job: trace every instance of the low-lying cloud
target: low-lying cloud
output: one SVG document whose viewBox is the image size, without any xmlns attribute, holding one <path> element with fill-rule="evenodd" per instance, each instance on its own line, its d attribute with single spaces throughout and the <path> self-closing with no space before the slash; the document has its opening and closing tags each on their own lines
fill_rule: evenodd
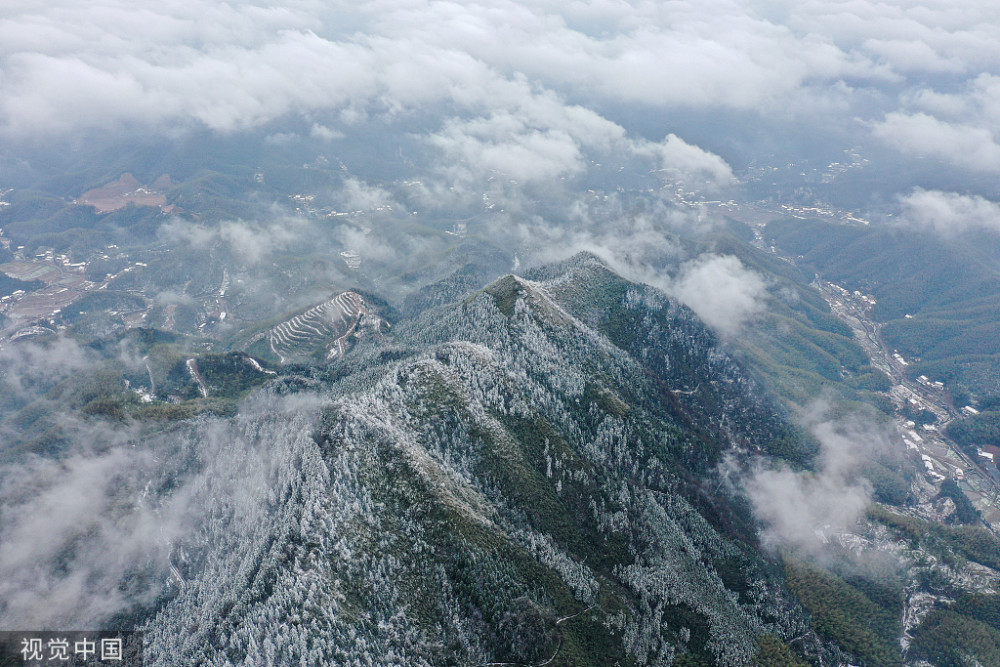
<svg viewBox="0 0 1000 667">
<path fill-rule="evenodd" d="M 235 539 L 218 531 L 249 531 L 262 524 L 273 507 L 278 488 L 298 472 L 294 462 L 299 447 L 309 445 L 310 426 L 324 400 L 305 393 L 284 398 L 262 395 L 251 398 L 252 408 L 230 420 L 205 418 L 152 430 L 60 415 L 59 419 L 69 446 L 59 458 L 31 455 L 0 468 L 0 628 L 103 628 L 115 615 L 139 611 L 176 593 L 198 570 L 218 539 Z"/>
<path fill-rule="evenodd" d="M 1000 232 L 1000 204 L 986 199 L 980 196 L 972 196 L 934 190 L 917 189 L 907 195 L 899 198 L 902 209 L 900 220 L 901 224 L 916 229 L 935 232 L 947 237 L 970 231 L 983 231 Z"/>
<path fill-rule="evenodd" d="M 744 485 L 757 516 L 763 524 L 763 542 L 769 547 L 815 558 L 823 557 L 828 551 L 827 543 L 838 534 L 855 528 L 871 501 L 871 485 L 860 473 L 863 465 L 891 449 L 891 441 L 881 427 L 858 415 L 844 418 L 835 418 L 828 414 L 828 406 L 821 401 L 804 410 L 800 417 L 802 424 L 818 441 L 821 447 L 816 471 L 796 471 L 783 463 L 767 467 L 761 466 L 752 471 Z"/>
<path fill-rule="evenodd" d="M 210 226 L 177 218 L 172 219 L 160 227 L 159 236 L 169 243 L 206 251 L 214 246 L 224 246 L 239 260 L 250 265 L 258 264 L 272 257 L 275 252 L 287 249 L 290 245 L 306 238 L 310 223 L 304 219 L 284 216 L 269 221 L 258 223 L 239 221 L 224 221 Z"/>
<path fill-rule="evenodd" d="M 4 489 L 0 498 L 4 511 L 0 526 L 0 569 L 5 573 L 0 583 L 0 627 L 92 627 L 130 606 L 150 603 L 163 592 L 161 585 L 169 575 L 168 555 L 172 544 L 185 530 L 183 512 L 176 512 L 176 500 L 163 505 L 140 500 L 144 478 L 151 478 L 154 464 L 149 454 L 124 445 L 121 432 L 106 428 L 103 436 L 119 444 L 102 453 L 82 452 L 57 461 L 38 458 L 3 470 Z M 130 574 L 147 581 L 137 589 L 123 590 L 124 578 Z M 88 435 L 97 436 L 92 425 Z M 91 444 L 78 442 L 82 449 Z"/>
<path fill-rule="evenodd" d="M 672 172 L 675 176 L 690 175 L 702 180 L 706 184 L 714 188 L 733 184 L 736 179 L 729 164 L 719 156 L 686 142 L 673 134 L 669 134 L 662 142 L 640 142 L 632 149 L 638 154 L 652 157 L 657 160 L 657 170 Z"/>
<path fill-rule="evenodd" d="M 47 387 L 68 377 L 72 374 L 91 365 L 94 361 L 94 354 L 71 338 L 60 337 L 43 346 L 26 341 L 5 344 L 0 350 L 0 389 L 8 399 L 13 396 L 36 396 L 40 387 Z"/>
<path fill-rule="evenodd" d="M 914 113 L 892 112 L 873 127 L 874 136 L 903 153 L 940 159 L 959 167 L 985 172 L 1000 172 L 1000 143 L 996 140 L 994 131 L 981 125 L 958 122 L 949 122 L 923 112 Z"/>
<path fill-rule="evenodd" d="M 679 274 L 668 289 L 669 293 L 693 310 L 704 322 L 728 339 L 738 335 L 747 322 L 764 310 L 767 297 L 766 284 L 760 275 L 746 268 L 734 255 L 705 254 L 682 265 Z"/>
</svg>

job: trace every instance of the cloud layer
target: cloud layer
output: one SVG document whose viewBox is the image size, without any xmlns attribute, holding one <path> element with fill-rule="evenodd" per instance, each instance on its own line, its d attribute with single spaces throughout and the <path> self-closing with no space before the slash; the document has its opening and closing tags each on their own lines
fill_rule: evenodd
<svg viewBox="0 0 1000 667">
<path fill-rule="evenodd" d="M 902 208 L 901 223 L 912 228 L 936 232 L 947 237 L 970 231 L 982 230 L 996 232 L 1000 232 L 1000 205 L 979 196 L 971 196 L 933 190 L 917 189 L 899 199 Z"/>
<path fill-rule="evenodd" d="M 293 113 L 307 117 L 318 139 L 338 138 L 351 123 L 368 117 L 402 118 L 417 110 L 439 108 L 444 122 L 432 131 L 431 143 L 450 155 L 522 178 L 557 177 L 579 172 L 588 148 L 622 140 L 622 129 L 612 110 L 624 104 L 661 112 L 673 110 L 724 110 L 814 124 L 814 132 L 827 132 L 833 119 L 903 152 L 933 156 L 972 170 L 997 171 L 999 148 L 1000 12 L 976 0 L 922 3 L 864 0 L 799 3 L 751 0 L 567 3 L 490 0 L 470 4 L 409 0 L 356 3 L 300 0 L 276 7 L 260 2 L 227 3 L 181 0 L 142 2 L 58 0 L 46 3 L 8 2 L 0 15 L 0 127 L 10 139 L 110 127 L 207 127 L 224 133 L 252 128 Z M 665 158 L 725 176 L 726 166 L 678 147 L 677 139 L 667 137 L 661 151 Z M 678 130 L 666 122 L 655 142 Z"/>
</svg>

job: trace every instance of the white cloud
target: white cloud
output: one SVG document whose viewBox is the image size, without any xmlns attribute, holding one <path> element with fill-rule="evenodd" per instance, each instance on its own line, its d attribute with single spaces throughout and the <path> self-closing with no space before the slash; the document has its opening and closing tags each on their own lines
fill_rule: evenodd
<svg viewBox="0 0 1000 667">
<path fill-rule="evenodd" d="M 59 460 L 30 455 L 0 467 L 0 620 L 0 628 L 102 628 L 114 614 L 131 611 L 177 589 L 178 580 L 199 568 L 202 557 L 217 547 L 214 540 L 242 539 L 280 513 L 281 488 L 302 474 L 302 448 L 315 447 L 308 436 L 325 399 L 302 393 L 280 399 L 262 395 L 249 398 L 245 411 L 233 418 L 192 420 L 158 432 L 92 420 L 80 420 L 52 408 L 68 446 Z M 235 524 L 233 536 L 219 534 Z"/>
<path fill-rule="evenodd" d="M 291 244 L 305 239 L 310 226 L 308 222 L 298 218 L 282 216 L 267 223 L 251 223 L 240 221 L 224 221 L 211 227 L 174 217 L 159 228 L 159 236 L 169 242 L 206 250 L 215 245 L 223 245 L 242 261 L 252 265 L 257 264 L 271 257 L 274 252 L 288 248 Z"/>
<path fill-rule="evenodd" d="M 885 118 L 875 130 L 894 146 L 952 155 L 925 133 L 932 123 L 904 108 L 919 89 L 943 96 L 952 92 L 927 89 L 927 75 L 947 75 L 949 87 L 1000 75 L 1000 12 L 973 0 L 913 4 L 904 0 L 774 1 L 739 0 L 572 3 L 489 0 L 468 4 L 410 0 L 328 4 L 302 0 L 277 7 L 254 3 L 223 4 L 200 1 L 137 2 L 57 0 L 45 3 L 7 2 L 0 18 L 0 125 L 11 138 L 122 124 L 204 126 L 223 132 L 255 127 L 292 112 L 306 116 L 317 139 L 335 138 L 342 131 L 312 117 L 351 119 L 386 113 L 390 118 L 440 104 L 453 120 L 433 132 L 439 144 L 503 171 L 538 179 L 577 172 L 584 135 L 598 136 L 603 118 L 592 109 L 634 102 L 653 108 L 732 109 L 772 115 L 798 114 L 811 123 L 817 110 L 863 108 L 869 119 Z M 983 140 L 983 131 L 996 132 L 985 112 L 940 129 L 961 143 Z M 463 122 L 499 123 L 505 113 L 516 118 L 522 129 L 502 142 Z M 975 169 L 988 163 L 991 147 L 975 157 Z M 880 97 L 872 92 L 887 84 L 895 86 Z M 551 120 L 539 125 L 538 105 Z M 563 107 L 559 122 L 548 112 Z"/>
<path fill-rule="evenodd" d="M 658 143 L 646 142 L 637 142 L 633 148 L 637 154 L 653 157 L 658 161 L 657 168 L 661 170 L 692 175 L 714 186 L 723 186 L 735 183 L 735 177 L 730 166 L 721 157 L 686 142 L 673 134 L 669 134 L 664 141 Z"/>
<path fill-rule="evenodd" d="M 874 124 L 873 132 L 876 137 L 904 153 L 922 155 L 944 160 L 956 166 L 991 172 L 1000 171 L 1000 146 L 991 130 L 985 127 L 961 123 L 950 123 L 924 113 L 890 112 L 881 123 Z"/>
<path fill-rule="evenodd" d="M 965 65 L 960 59 L 944 57 L 925 41 L 918 39 L 869 39 L 864 42 L 865 50 L 875 55 L 880 56 L 892 63 L 896 69 L 904 71 L 947 72 L 960 72 L 964 69 Z"/>
<path fill-rule="evenodd" d="M 354 177 L 345 179 L 337 194 L 338 206 L 340 210 L 353 211 L 363 211 L 381 206 L 392 206 L 396 208 L 400 208 L 399 204 L 395 202 L 391 194 L 382 188 L 369 184 Z"/>
<path fill-rule="evenodd" d="M 735 256 L 706 254 L 684 264 L 678 276 L 669 289 L 670 293 L 690 308 L 706 323 L 725 337 L 737 336 L 746 322 L 762 311 L 767 297 L 766 285 L 759 275 L 745 267 Z"/>
<path fill-rule="evenodd" d="M 802 555 L 821 557 L 826 553 L 826 542 L 840 532 L 851 530 L 861 518 L 871 499 L 871 485 L 859 474 L 865 462 L 892 451 L 892 445 L 882 428 L 857 415 L 846 418 L 831 418 L 828 413 L 829 406 L 818 400 L 799 415 L 802 425 L 810 431 L 820 444 L 820 454 L 815 471 L 794 471 L 784 464 L 773 467 L 756 469 L 744 484 L 757 516 L 764 525 L 763 540 L 766 546 L 795 551 Z"/>
<path fill-rule="evenodd" d="M 916 3 L 900 0 L 871 1 L 863 0 L 810 0 L 793 3 L 789 0 L 756 4 L 769 14 L 783 16 L 792 29 L 826 35 L 836 43 L 860 56 L 880 60 L 895 72 L 926 71 L 933 72 L 950 69 L 958 62 L 962 71 L 996 67 L 1000 47 L 995 38 L 1000 15 L 992 5 L 974 0 L 938 0 Z"/>
<path fill-rule="evenodd" d="M 956 193 L 918 189 L 899 199 L 902 207 L 901 223 L 914 228 L 934 231 L 944 235 L 952 235 L 973 230 L 985 230 L 1000 232 L 1000 204 L 991 201 L 979 196 L 969 196 Z"/>
<path fill-rule="evenodd" d="M 484 119 L 449 123 L 445 129 L 429 138 L 429 143 L 444 153 L 450 164 L 450 172 L 456 169 L 481 175 L 497 172 L 521 181 L 549 180 L 581 172 L 585 166 L 580 147 L 571 135 L 559 129 L 530 127 L 521 119 L 503 112 Z"/>
<path fill-rule="evenodd" d="M 0 617 L 6 626 L 38 627 L 44 624 L 95 624 L 132 604 L 151 602 L 159 592 L 159 583 L 169 574 L 167 556 L 171 543 L 181 535 L 178 517 L 165 509 L 134 504 L 136 475 L 139 471 L 153 466 L 148 454 L 119 446 L 102 454 L 76 454 L 60 462 L 37 459 L 21 467 L 8 468 L 4 497 L 4 519 L 0 524 L 0 567 L 6 575 L 0 581 Z M 126 592 L 118 587 L 126 574 L 140 572 L 153 577 L 143 590 Z M 120 444 L 123 435 L 106 428 L 105 436 Z"/>
<path fill-rule="evenodd" d="M 765 542 L 768 546 L 804 549 L 808 552 L 821 552 L 823 541 L 833 534 L 852 528 L 870 502 L 869 491 L 865 485 L 850 482 L 839 476 L 822 471 L 815 473 L 796 472 L 786 467 L 758 471 L 748 488 L 758 518 L 766 525 Z"/>
<path fill-rule="evenodd" d="M 938 117 L 958 117 L 968 110 L 969 103 L 966 96 L 939 92 L 929 89 L 920 89 L 909 95 L 906 100 L 908 106 Z"/>
<path fill-rule="evenodd" d="M 399 256 L 398 251 L 383 237 L 353 226 L 343 225 L 336 229 L 336 237 L 338 241 L 345 250 L 359 254 L 363 261 L 380 263 L 391 261 Z"/>
<path fill-rule="evenodd" d="M 61 337 L 44 345 L 25 342 L 10 344 L 0 348 L 0 388 L 5 394 L 19 396 L 24 393 L 31 394 L 40 385 L 58 382 L 94 363 L 94 353 L 69 338 Z"/>
<path fill-rule="evenodd" d="M 322 125 L 318 123 L 314 123 L 311 128 L 310 133 L 310 137 L 326 141 L 330 141 L 344 138 L 346 135 L 341 131 Z"/>
</svg>

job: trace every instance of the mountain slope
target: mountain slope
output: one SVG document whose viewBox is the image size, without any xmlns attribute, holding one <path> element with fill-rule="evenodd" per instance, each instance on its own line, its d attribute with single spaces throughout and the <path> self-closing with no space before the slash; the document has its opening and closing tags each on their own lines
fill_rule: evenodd
<svg viewBox="0 0 1000 667">
<path fill-rule="evenodd" d="M 235 419 L 198 428 L 226 429 L 224 441 L 267 456 L 261 475 L 271 480 L 255 500 L 207 496 L 207 514 L 226 518 L 204 526 L 194 541 L 202 545 L 190 577 L 148 625 L 148 652 L 154 664 L 380 664 L 433 665 L 503 662 L 558 665 L 669 664 L 683 654 L 695 664 L 752 665 L 759 640 L 802 635 L 805 621 L 778 593 L 778 577 L 760 556 L 748 509 L 726 496 L 712 470 L 727 450 L 766 451 L 788 428 L 695 319 L 654 290 L 625 282 L 588 257 L 577 257 L 539 283 L 509 275 L 461 303 L 429 312 L 395 331 L 397 360 L 386 364 L 386 345 L 359 346 L 332 388 L 314 383 L 289 395 L 289 379 L 282 378 Z M 617 344 L 600 331 L 609 307 L 633 313 L 640 327 L 614 334 Z M 699 405 L 716 406 L 730 417 L 714 420 Z M 812 638 L 805 642 L 811 652 L 825 650 Z M 601 284 L 600 299 L 586 299 Z M 591 327 L 572 311 L 598 322 Z"/>
</svg>

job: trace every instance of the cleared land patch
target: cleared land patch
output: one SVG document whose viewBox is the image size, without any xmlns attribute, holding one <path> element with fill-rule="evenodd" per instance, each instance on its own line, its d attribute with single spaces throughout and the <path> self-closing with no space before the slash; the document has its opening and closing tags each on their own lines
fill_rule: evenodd
<svg viewBox="0 0 1000 667">
<path fill-rule="evenodd" d="M 90 190 L 82 194 L 74 203 L 81 205 L 93 206 L 99 213 L 107 213 L 123 208 L 129 203 L 133 203 L 139 206 L 152 206 L 159 207 L 163 212 L 169 213 L 173 206 L 167 206 L 164 191 L 170 189 L 172 185 L 169 176 L 164 175 L 159 178 L 150 186 L 145 186 L 129 173 L 125 173 L 116 181 L 101 187 Z"/>
</svg>

